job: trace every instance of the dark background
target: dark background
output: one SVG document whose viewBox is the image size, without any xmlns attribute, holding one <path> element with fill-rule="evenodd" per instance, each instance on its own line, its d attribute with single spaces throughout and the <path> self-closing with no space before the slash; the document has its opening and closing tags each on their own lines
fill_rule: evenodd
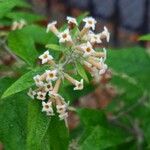
<svg viewBox="0 0 150 150">
<path fill-rule="evenodd" d="M 116 46 L 132 46 L 138 44 L 142 45 L 143 46 L 150 47 L 148 43 L 139 43 L 138 40 L 139 36 L 145 34 L 150 33 L 150 0 L 28 0 L 33 6 L 34 11 L 44 15 L 48 16 L 49 20 L 59 20 L 60 25 L 64 20 L 66 16 L 77 16 L 83 12 L 87 11 L 91 13 L 89 14 L 94 17 L 98 20 L 98 24 L 97 28 L 99 29 L 106 25 L 109 29 L 111 33 L 111 45 Z"/>
</svg>

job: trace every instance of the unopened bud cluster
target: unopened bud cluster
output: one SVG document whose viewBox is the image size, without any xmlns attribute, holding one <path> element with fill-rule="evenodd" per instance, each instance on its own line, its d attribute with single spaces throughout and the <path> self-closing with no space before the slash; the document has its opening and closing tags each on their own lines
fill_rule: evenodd
<svg viewBox="0 0 150 150">
<path fill-rule="evenodd" d="M 43 108 L 41 109 L 49 116 L 53 116 L 57 112 L 59 116 L 60 120 L 66 120 L 68 116 L 68 112 L 67 111 L 69 103 L 66 103 L 63 97 L 59 93 L 59 89 L 61 85 L 63 80 L 67 80 L 74 86 L 73 90 L 82 90 L 84 86 L 83 79 L 79 80 L 79 81 L 72 77 L 72 73 L 69 73 L 66 66 L 70 64 L 75 71 L 76 69 L 76 62 L 80 62 L 86 71 L 87 71 L 95 78 L 99 78 L 103 74 L 104 74 L 107 69 L 107 65 L 105 64 L 106 54 L 106 50 L 103 46 L 102 52 L 94 50 L 94 46 L 98 44 L 102 44 L 103 40 L 106 40 L 108 43 L 110 38 L 110 34 L 105 26 L 104 30 L 100 33 L 95 34 L 92 30 L 95 30 L 95 26 L 97 22 L 94 18 L 90 17 L 83 18 L 84 26 L 80 32 L 78 26 L 79 26 L 76 19 L 71 17 L 67 17 L 68 27 L 64 31 L 60 32 L 56 27 L 57 21 L 48 24 L 46 32 L 53 32 L 58 38 L 60 46 L 62 46 L 62 53 L 65 52 L 57 63 L 47 49 L 39 58 L 42 64 L 48 64 L 50 67 L 50 69 L 45 71 L 43 74 L 37 75 L 33 78 L 37 87 L 35 90 L 30 89 L 28 94 L 31 98 L 41 100 Z M 64 52 L 64 47 L 68 50 Z"/>
</svg>

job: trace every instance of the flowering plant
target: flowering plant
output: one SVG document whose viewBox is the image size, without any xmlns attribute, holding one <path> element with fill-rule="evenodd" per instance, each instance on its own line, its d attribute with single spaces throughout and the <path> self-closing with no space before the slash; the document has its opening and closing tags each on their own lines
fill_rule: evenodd
<svg viewBox="0 0 150 150">
<path fill-rule="evenodd" d="M 54 114 L 53 106 L 55 106 L 60 119 L 61 120 L 65 120 L 67 126 L 67 119 L 68 115 L 67 111 L 69 103 L 67 103 L 64 99 L 58 92 L 59 88 L 60 88 L 61 84 L 65 79 L 75 86 L 73 89 L 76 90 L 82 90 L 84 87 L 83 82 L 83 78 L 79 81 L 73 78 L 71 74 L 78 74 L 76 67 L 78 65 L 77 63 L 81 64 L 91 75 L 97 79 L 103 74 L 104 74 L 108 66 L 104 63 L 106 58 L 106 50 L 107 49 L 103 48 L 103 52 L 99 52 L 94 50 L 94 46 L 97 44 L 102 44 L 102 39 L 106 39 L 107 42 L 109 42 L 110 34 L 105 26 L 103 32 L 96 34 L 91 30 L 95 30 L 96 20 L 91 17 L 87 17 L 82 20 L 85 24 L 81 32 L 78 27 L 79 26 L 75 18 L 67 17 L 68 23 L 68 27 L 64 31 L 60 32 L 56 27 L 56 21 L 48 24 L 46 32 L 53 32 L 57 36 L 59 41 L 59 45 L 62 50 L 62 56 L 58 62 L 54 61 L 53 57 L 48 50 L 38 57 L 41 61 L 41 64 L 48 64 L 50 69 L 45 71 L 43 74 L 34 76 L 34 80 L 37 87 L 37 89 L 33 90 L 30 87 L 28 94 L 32 99 L 36 98 L 42 101 L 42 107 L 43 105 L 42 111 L 45 111 L 48 116 L 53 116 Z M 72 73 L 67 73 L 70 71 L 66 66 L 70 65 L 72 69 Z M 47 45 L 46 47 L 51 48 L 51 45 Z M 80 75 L 84 77 L 82 73 Z"/>
<path fill-rule="evenodd" d="M 27 150 L 84 150 L 129 149 L 150 149 L 149 137 L 149 123 L 150 125 L 149 116 L 150 114 L 149 89 L 150 60 L 146 50 L 140 47 L 122 49 L 117 51 L 112 49 L 107 51 L 105 45 L 109 42 L 110 34 L 107 28 L 98 28 L 97 21 L 91 17 L 87 17 L 87 13 L 77 17 L 78 18 L 67 17 L 64 25 L 59 28 L 56 21 L 48 24 L 46 28 L 42 17 L 31 13 L 30 7 L 24 0 L 1 0 L 0 3 L 0 94 L 0 150 L 2 145 L 7 150 L 18 150 L 22 149 Z M 149 40 L 149 34 L 140 38 L 142 40 Z M 15 9 L 19 7 L 27 9 Z"/>
</svg>

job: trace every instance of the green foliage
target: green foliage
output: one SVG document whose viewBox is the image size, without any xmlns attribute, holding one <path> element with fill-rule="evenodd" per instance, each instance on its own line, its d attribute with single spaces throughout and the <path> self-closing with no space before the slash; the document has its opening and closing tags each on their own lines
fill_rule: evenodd
<svg viewBox="0 0 150 150">
<path fill-rule="evenodd" d="M 44 139 L 47 132 L 48 128 L 50 124 L 50 117 L 45 117 L 45 114 L 41 112 L 41 106 L 35 101 L 31 101 L 30 103 L 29 101 L 28 114 L 28 123 L 27 130 L 28 128 L 27 133 L 28 133 L 27 136 L 27 149 L 36 150 L 41 150 L 42 148 L 42 142 Z"/>
<path fill-rule="evenodd" d="M 77 112 L 80 117 L 80 121 L 86 126 L 93 126 L 97 125 L 106 126 L 107 124 L 106 117 L 103 111 L 98 110 L 94 109 L 82 108 L 83 109 L 78 109 Z"/>
<path fill-rule="evenodd" d="M 49 138 L 50 144 L 50 149 L 53 150 L 58 150 L 56 149 L 60 150 L 60 149 L 64 150 L 68 150 L 69 139 L 69 135 L 68 130 L 65 125 L 64 121 L 60 121 L 58 117 L 52 117 L 49 128 L 47 133 Z"/>
<path fill-rule="evenodd" d="M 32 66 L 35 65 L 35 61 L 36 61 L 38 55 L 36 54 L 38 54 L 35 47 L 34 42 L 32 38 L 32 37 L 29 36 L 28 33 L 23 30 L 15 30 L 17 31 L 13 31 L 9 34 L 8 41 L 8 45 L 14 53 L 25 61 L 30 65 Z"/>
<path fill-rule="evenodd" d="M 32 86 L 33 84 L 34 86 L 33 78 L 35 75 L 45 70 L 45 68 L 46 68 L 48 67 L 45 67 L 41 68 L 37 68 L 31 71 L 30 71 L 22 76 L 9 87 L 4 93 L 2 97 L 3 98 L 5 98 L 11 95 L 15 94 L 24 90 Z"/>
<path fill-rule="evenodd" d="M 79 142 L 80 146 L 79 146 L 81 150 L 92 150 L 90 149 L 97 150 L 102 150 L 108 148 L 112 148 L 120 144 L 131 140 L 126 133 L 119 129 L 109 125 L 103 112 L 97 110 L 87 109 L 80 109 L 78 112 L 78 113 L 83 124 L 85 129 L 81 137 Z"/>
<path fill-rule="evenodd" d="M 8 36 L 8 45 L 13 52 L 18 56 L 28 63 L 30 66 L 34 66 L 36 62 L 38 55 L 38 53 L 36 49 L 36 43 L 44 45 L 49 42 L 56 43 L 56 38 L 53 38 L 55 37 L 51 35 L 53 34 L 47 34 L 45 30 L 41 27 L 36 25 L 30 25 L 20 30 L 12 31 Z"/>
<path fill-rule="evenodd" d="M 125 77 L 130 83 L 131 79 L 133 79 L 137 85 L 141 88 L 146 90 L 150 90 L 150 84 L 147 83 L 147 82 L 149 79 L 150 69 L 149 64 L 150 66 L 150 58 L 148 54 L 145 50 L 145 49 L 138 47 L 134 47 L 136 48 L 121 49 L 118 51 L 116 51 L 112 50 L 108 51 L 108 55 L 109 59 L 107 61 L 108 65 L 116 72 L 120 74 L 124 74 L 128 76 L 126 77 Z"/>
<path fill-rule="evenodd" d="M 27 4 L 25 1 L 21 0 L 1 0 L 0 3 L 0 18 L 4 17 L 9 11 L 10 13 L 12 9 L 16 7 L 20 7 L 29 8 L 28 2 Z"/>
<path fill-rule="evenodd" d="M 150 34 L 146 34 L 148 35 L 144 35 L 139 38 L 140 41 L 150 41 Z"/>
<path fill-rule="evenodd" d="M 28 149 L 31 150 L 41 150 L 41 149 L 45 150 L 60 149 L 67 150 L 68 142 L 68 131 L 63 121 L 59 121 L 58 119 L 54 118 L 50 119 L 49 117 L 45 117 L 45 114 L 41 112 L 41 106 L 36 101 L 32 101 L 28 102 L 29 98 L 26 93 L 19 93 L 6 99 L 5 101 L 1 100 L 0 103 L 0 125 L 1 123 L 0 130 L 0 140 L 4 145 L 6 150 L 8 149 L 17 150 L 23 149 L 24 150 Z M 0 79 L 0 91 L 2 91 L 0 94 L 10 85 L 13 80 L 8 78 L 2 78 L 4 79 Z"/>
<path fill-rule="evenodd" d="M 15 12 L 9 12 L 6 16 L 6 17 L 11 19 L 14 20 L 18 21 L 22 19 L 23 19 L 28 23 L 30 23 L 42 20 L 43 18 L 44 20 L 44 17 L 37 15 L 33 13 L 27 12 L 21 12 L 17 11 L 19 12 L 13 11 Z"/>
<path fill-rule="evenodd" d="M 25 138 L 27 133 L 26 122 L 27 117 L 27 113 L 28 95 L 27 97 L 26 93 L 21 93 L 19 94 L 14 96 L 6 99 L 6 101 L 0 101 L 0 140 L 4 145 L 5 149 L 7 150 L 11 149 L 12 150 L 17 150 L 21 149 L 25 150 L 26 148 Z M 4 78 L 0 79 L 0 91 L 4 91 L 6 88 L 10 86 L 14 79 L 8 78 Z"/>
<path fill-rule="evenodd" d="M 63 52 L 67 50 L 66 48 L 55 44 L 49 44 L 45 46 L 47 47 L 45 48 L 51 49 L 55 51 Z"/>
<path fill-rule="evenodd" d="M 4 145 L 6 150 L 21 150 L 19 149 L 27 150 L 68 150 L 69 140 L 69 133 L 64 122 L 59 120 L 58 116 L 50 118 L 48 117 L 41 111 L 42 107 L 38 101 L 31 101 L 27 95 L 25 90 L 34 85 L 33 77 L 37 74 L 41 73 L 48 67 L 46 66 L 42 67 L 37 65 L 37 59 L 40 53 L 45 49 L 45 45 L 54 57 L 59 57 L 59 52 L 64 53 L 69 50 L 63 46 L 65 45 L 58 45 L 58 38 L 52 33 L 46 33 L 45 28 L 31 24 L 34 22 L 39 21 L 44 18 L 29 12 L 15 11 L 16 7 L 26 8 L 30 8 L 26 2 L 22 0 L 4 0 L 0 2 L 0 21 L 4 24 L 9 24 L 9 21 L 16 20 L 25 19 L 29 24 L 21 30 L 11 31 L 8 35 L 8 45 L 11 51 L 24 61 L 27 65 L 23 72 L 27 72 L 19 78 L 18 80 L 6 78 L 0 79 L 0 97 L 5 98 L 0 100 L 0 140 Z M 81 131 L 76 134 L 77 139 L 79 139 L 78 144 L 79 149 L 84 150 L 112 150 L 127 149 L 136 150 L 138 141 L 136 136 L 138 136 L 134 128 L 135 119 L 140 121 L 139 127 L 144 134 L 144 138 L 141 144 L 144 149 L 149 148 L 150 144 L 149 140 L 150 136 L 150 121 L 149 117 L 150 113 L 150 106 L 149 97 L 145 103 L 139 103 L 139 101 L 146 91 L 149 96 L 150 86 L 149 82 L 150 66 L 150 57 L 143 48 L 135 47 L 136 48 L 122 49 L 117 51 L 113 50 L 108 51 L 107 65 L 112 69 L 113 76 L 110 83 L 118 89 L 118 94 L 105 110 L 86 109 L 88 108 L 77 109 L 76 112 L 80 119 L 80 126 L 78 127 Z M 84 91 L 73 91 L 71 86 L 66 83 L 65 82 L 60 90 L 61 95 L 72 103 L 80 97 L 92 91 L 94 88 L 89 82 L 88 76 L 81 64 L 77 61 L 76 66 L 78 74 L 89 84 L 85 86 Z M 116 124 L 115 120 L 109 120 L 108 113 L 109 112 L 117 118 L 118 114 L 123 111 L 126 114 L 119 116 L 117 121 L 119 121 L 123 127 Z M 79 25 L 83 19 L 88 14 L 86 13 L 76 18 Z M 140 38 L 140 40 L 146 41 L 150 40 L 150 35 L 145 35 Z M 72 32 L 74 38 L 78 32 L 78 26 Z M 123 102 L 124 106 L 119 109 L 120 102 Z M 66 29 L 66 24 L 60 30 L 60 31 Z M 28 67 L 32 70 L 27 73 Z M 130 111 L 129 107 L 133 107 L 134 109 Z M 140 107 L 136 106 L 138 102 Z M 134 134 L 129 129 L 133 130 Z"/>
<path fill-rule="evenodd" d="M 88 77 L 86 73 L 84 68 L 83 67 L 78 61 L 76 64 L 76 66 L 77 70 L 80 76 L 88 83 L 89 83 Z"/>
</svg>

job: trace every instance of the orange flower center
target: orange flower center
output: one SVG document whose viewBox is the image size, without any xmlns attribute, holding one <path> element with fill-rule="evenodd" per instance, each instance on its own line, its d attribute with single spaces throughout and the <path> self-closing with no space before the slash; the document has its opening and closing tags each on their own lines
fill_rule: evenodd
<svg viewBox="0 0 150 150">
<path fill-rule="evenodd" d="M 65 34 L 67 33 L 63 34 L 63 36 L 62 36 L 64 39 L 67 38 L 67 34 Z"/>
</svg>

